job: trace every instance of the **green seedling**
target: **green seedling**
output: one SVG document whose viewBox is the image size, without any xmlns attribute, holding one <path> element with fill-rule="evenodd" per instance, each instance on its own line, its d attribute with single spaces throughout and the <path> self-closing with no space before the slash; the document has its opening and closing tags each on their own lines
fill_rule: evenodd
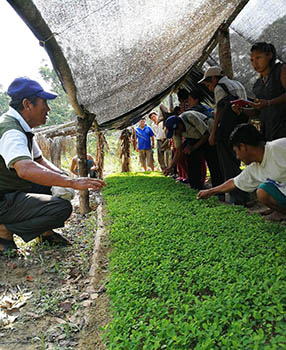
<svg viewBox="0 0 286 350">
<path fill-rule="evenodd" d="M 112 251 L 109 257 L 109 282 L 107 286 L 107 292 L 110 298 L 110 305 L 112 320 L 105 329 L 106 344 L 108 349 L 125 350 L 165 349 L 170 350 L 223 350 L 284 349 L 286 342 L 286 300 L 285 296 L 286 284 L 286 246 L 285 242 L 286 227 L 276 224 L 267 223 L 257 215 L 249 215 L 244 208 L 220 205 L 215 197 L 205 201 L 196 201 L 196 192 L 190 189 L 175 183 L 172 179 L 154 174 L 129 174 L 112 175 L 106 179 L 107 185 L 102 192 L 109 212 L 105 220 L 108 225 Z"/>
</svg>

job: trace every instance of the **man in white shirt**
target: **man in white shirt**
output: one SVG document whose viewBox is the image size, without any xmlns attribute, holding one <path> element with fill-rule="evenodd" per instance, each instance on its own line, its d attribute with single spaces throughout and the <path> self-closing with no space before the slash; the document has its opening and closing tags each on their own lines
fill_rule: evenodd
<svg viewBox="0 0 286 350">
<path fill-rule="evenodd" d="M 165 147 L 167 141 L 169 140 L 166 140 L 166 133 L 165 133 L 163 121 L 159 121 L 158 115 L 155 111 L 151 111 L 153 112 L 149 113 L 149 118 L 151 119 L 152 123 L 152 129 L 155 135 L 156 140 L 157 154 L 158 161 L 162 171 L 164 171 L 169 165 L 171 161 L 171 151 L 169 146 Z"/>
<path fill-rule="evenodd" d="M 13 234 L 17 235 L 27 242 L 39 236 L 44 240 L 54 245 L 59 244 L 66 245 L 70 243 L 52 229 L 64 226 L 65 220 L 71 215 L 72 209 L 70 201 L 50 195 L 52 186 L 67 187 L 79 190 L 93 189 L 98 190 L 105 185 L 103 181 L 90 178 L 70 178 L 60 169 L 44 158 L 38 145 L 33 137 L 32 128 L 45 124 L 49 110 L 47 100 L 55 99 L 57 95 L 44 91 L 40 84 L 35 81 L 25 77 L 14 79 L 8 89 L 8 94 L 11 98 L 9 110 L 1 116 L 0 123 L 0 254 L 8 250 L 17 250 L 16 244 L 13 239 Z"/>
<path fill-rule="evenodd" d="M 236 154 L 237 158 L 244 162 L 247 166 L 240 174 L 233 178 L 228 180 L 221 185 L 208 190 L 203 190 L 198 193 L 197 199 L 205 199 L 217 194 L 229 192 L 238 188 L 244 191 L 249 192 L 256 190 L 258 200 L 274 211 L 282 214 L 286 214 L 286 155 L 285 151 L 286 147 L 286 138 L 283 138 L 265 143 L 263 137 L 253 125 L 249 124 L 242 124 L 233 131 L 230 137 L 230 142 Z M 277 214 L 275 218 L 280 218 Z"/>
</svg>

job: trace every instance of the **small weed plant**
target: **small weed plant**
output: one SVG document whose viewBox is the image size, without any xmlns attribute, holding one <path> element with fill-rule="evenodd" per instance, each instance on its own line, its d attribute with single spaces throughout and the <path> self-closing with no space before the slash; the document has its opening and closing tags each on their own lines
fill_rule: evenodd
<svg viewBox="0 0 286 350">
<path fill-rule="evenodd" d="M 109 213 L 107 218 L 110 229 L 110 237 L 113 249 L 110 258 L 110 281 L 107 288 L 110 298 L 112 320 L 105 328 L 105 337 L 108 349 L 125 350 L 138 349 L 151 350 L 155 349 L 184 350 L 228 350 L 232 349 L 255 350 L 286 349 L 286 228 L 276 224 L 267 223 L 256 214 L 250 215 L 241 207 L 220 205 L 215 197 L 205 201 L 196 201 L 196 192 L 176 183 L 171 179 L 156 174 L 140 174 L 113 175 L 106 179 L 108 185 L 104 190 L 104 196 Z"/>
</svg>

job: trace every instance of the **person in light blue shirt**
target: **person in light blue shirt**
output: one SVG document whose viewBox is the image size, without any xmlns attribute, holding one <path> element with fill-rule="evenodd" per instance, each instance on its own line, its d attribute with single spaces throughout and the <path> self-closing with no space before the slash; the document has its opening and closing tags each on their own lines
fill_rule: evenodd
<svg viewBox="0 0 286 350">
<path fill-rule="evenodd" d="M 154 160 L 153 156 L 154 140 L 154 134 L 152 130 L 149 126 L 145 124 L 145 120 L 146 119 L 142 118 L 139 123 L 139 127 L 136 130 L 137 145 L 136 149 L 139 153 L 139 159 L 140 163 L 144 169 L 144 171 L 147 171 L 147 166 L 151 168 L 152 171 L 154 171 Z"/>
</svg>

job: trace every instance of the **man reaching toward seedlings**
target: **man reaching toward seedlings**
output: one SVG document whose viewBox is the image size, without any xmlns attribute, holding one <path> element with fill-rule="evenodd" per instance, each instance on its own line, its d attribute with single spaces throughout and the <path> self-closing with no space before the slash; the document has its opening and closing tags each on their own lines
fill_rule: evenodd
<svg viewBox="0 0 286 350">
<path fill-rule="evenodd" d="M 105 185 L 103 181 L 91 178 L 71 178 L 43 157 L 39 147 L 33 137 L 32 128 L 45 124 L 49 110 L 47 100 L 55 99 L 57 95 L 44 91 L 40 84 L 26 77 L 14 79 L 8 89 L 8 94 L 11 98 L 10 108 L 0 119 L 0 254 L 4 251 L 18 249 L 13 239 L 13 234 L 18 235 L 26 242 L 42 235 L 42 240 L 54 245 L 66 245 L 70 243 L 52 229 L 62 227 L 71 214 L 72 207 L 69 201 L 51 195 L 51 186 L 67 187 L 79 190 L 85 190 L 89 189 L 99 190 Z"/>
<path fill-rule="evenodd" d="M 286 145 L 286 138 L 283 138 L 268 142 L 265 142 L 263 137 L 253 125 L 249 124 L 241 124 L 233 131 L 230 137 L 230 142 L 237 157 L 247 165 L 245 169 L 237 176 L 228 180 L 221 185 L 207 190 L 203 190 L 198 193 L 197 199 L 206 199 L 216 194 L 225 193 L 235 190 L 237 188 L 247 192 L 251 192 L 256 190 L 258 200 L 273 211 L 271 219 L 279 221 L 285 218 L 286 210 L 286 155 L 285 151 Z"/>
</svg>

